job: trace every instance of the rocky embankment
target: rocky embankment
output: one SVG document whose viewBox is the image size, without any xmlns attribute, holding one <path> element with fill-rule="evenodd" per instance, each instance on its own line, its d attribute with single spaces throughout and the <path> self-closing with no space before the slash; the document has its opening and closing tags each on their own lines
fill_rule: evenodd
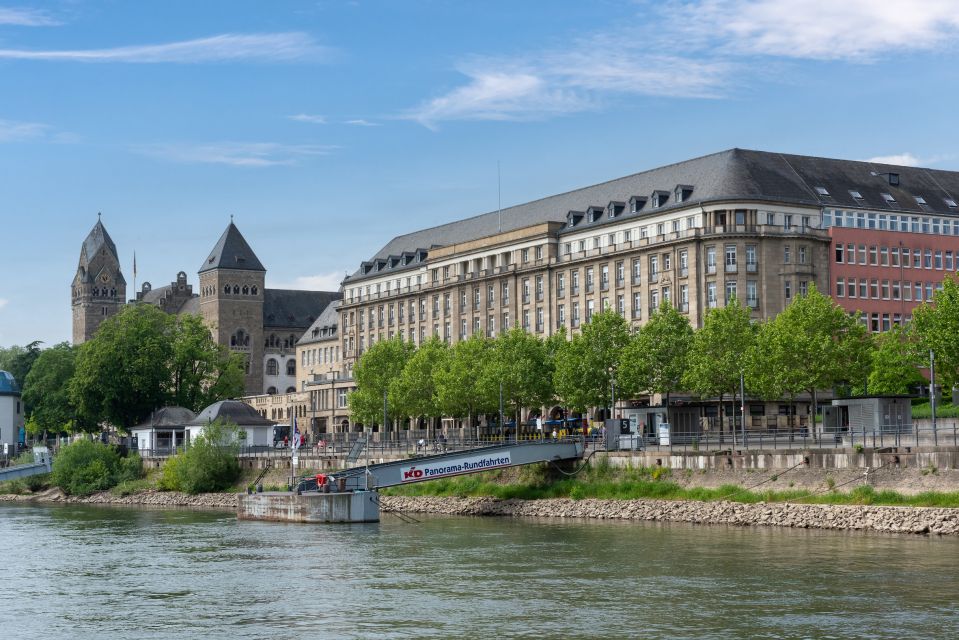
<svg viewBox="0 0 959 640">
<path fill-rule="evenodd" d="M 10 495 L 0 495 L 0 502 L 32 502 L 61 504 L 116 505 L 170 507 L 213 508 L 235 509 L 237 505 L 237 495 L 233 493 L 212 493 L 193 495 L 177 492 L 163 492 L 156 490 L 149 490 L 125 496 L 117 496 L 107 491 L 81 497 L 66 495 L 58 489 L 52 489 L 38 494 Z"/>
<path fill-rule="evenodd" d="M 409 497 L 382 496 L 383 511 L 394 511 L 462 515 L 580 518 L 723 524 L 741 526 L 774 526 L 813 529 L 854 530 L 918 534 L 959 535 L 959 509 L 906 507 L 780 503 L 745 504 L 741 503 L 651 500 L 547 499 L 530 501 L 487 498 Z"/>
</svg>

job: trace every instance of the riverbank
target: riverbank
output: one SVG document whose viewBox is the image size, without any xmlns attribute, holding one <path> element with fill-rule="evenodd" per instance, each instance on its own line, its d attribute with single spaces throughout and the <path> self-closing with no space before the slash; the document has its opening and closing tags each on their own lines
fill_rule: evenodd
<svg viewBox="0 0 959 640">
<path fill-rule="evenodd" d="M 660 500 L 614 500 L 584 499 L 504 500 L 487 497 L 432 497 L 382 496 L 381 501 L 384 511 L 394 510 L 406 513 L 427 513 L 449 515 L 606 519 L 748 526 L 771 526 L 810 529 L 850 530 L 916 534 L 959 535 L 959 509 L 820 504 L 707 502 Z"/>
<path fill-rule="evenodd" d="M 127 495 L 117 495 L 109 491 L 98 492 L 88 496 L 67 496 L 60 489 L 54 488 L 42 492 L 22 494 L 0 494 L 0 502 L 18 502 L 52 504 L 116 505 L 166 507 L 180 507 L 236 510 L 237 493 L 211 493 L 192 495 L 179 492 L 165 492 L 154 489 L 150 489 Z"/>
</svg>

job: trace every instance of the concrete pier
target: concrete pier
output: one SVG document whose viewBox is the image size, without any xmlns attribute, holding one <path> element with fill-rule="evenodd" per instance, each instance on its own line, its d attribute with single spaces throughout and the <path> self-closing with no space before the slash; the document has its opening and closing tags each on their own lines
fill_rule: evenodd
<svg viewBox="0 0 959 640">
<path fill-rule="evenodd" d="M 338 493 L 304 493 L 299 495 L 291 492 L 271 492 L 252 494 L 242 494 L 238 496 L 237 519 L 311 523 L 349 523 L 376 522 L 380 521 L 378 493 L 374 491 L 351 491 Z"/>
</svg>

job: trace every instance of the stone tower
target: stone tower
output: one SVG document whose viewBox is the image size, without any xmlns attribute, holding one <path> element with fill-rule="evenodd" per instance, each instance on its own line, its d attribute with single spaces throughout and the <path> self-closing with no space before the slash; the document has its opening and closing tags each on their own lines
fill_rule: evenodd
<svg viewBox="0 0 959 640">
<path fill-rule="evenodd" d="M 73 344 L 80 344 L 90 339 L 104 320 L 118 313 L 126 301 L 126 282 L 121 272 L 116 247 L 99 218 L 96 224 L 82 244 L 78 267 L 71 289 L 73 328 Z"/>
<path fill-rule="evenodd" d="M 263 363 L 264 345 L 263 324 L 265 269 L 232 220 L 199 270 L 200 310 L 203 319 L 217 342 L 247 356 L 245 394 L 263 394 Z"/>
</svg>

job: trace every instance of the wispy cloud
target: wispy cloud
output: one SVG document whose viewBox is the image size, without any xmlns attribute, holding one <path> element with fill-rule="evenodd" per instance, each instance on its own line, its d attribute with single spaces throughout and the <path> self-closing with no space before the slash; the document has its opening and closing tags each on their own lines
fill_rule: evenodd
<svg viewBox="0 0 959 640">
<path fill-rule="evenodd" d="M 47 13 L 40 10 L 25 8 L 0 7 L 0 25 L 27 26 L 35 27 L 40 26 L 57 26 L 63 23 L 53 18 Z"/>
<path fill-rule="evenodd" d="M 908 151 L 903 153 L 871 157 L 866 160 L 867 162 L 905 166 L 920 166 L 920 164 L 928 164 L 931 162 L 922 160 Z"/>
<path fill-rule="evenodd" d="M 0 143 L 22 141 L 22 140 L 40 138 L 46 135 L 51 131 L 51 127 L 45 124 L 32 122 L 20 122 L 0 119 Z"/>
<path fill-rule="evenodd" d="M 264 142 L 258 143 L 222 142 L 223 143 L 187 144 L 166 143 L 138 147 L 140 152 L 150 156 L 174 162 L 194 164 L 221 164 L 240 167 L 266 167 L 282 165 L 294 165 L 306 158 L 327 155 L 335 150 L 336 146 L 302 144 L 294 145 Z"/>
<path fill-rule="evenodd" d="M 956 33 L 959 26 L 959 8 L 954 0 L 899 0 L 892 2 L 877 0 L 695 0 L 671 4 L 669 30 L 675 32 L 689 36 L 720 45 L 725 52 L 827 60 L 867 61 L 895 52 L 933 50 L 956 42 Z"/>
<path fill-rule="evenodd" d="M 362 119 L 353 119 L 349 120 L 346 120 L 345 123 L 350 125 L 366 127 L 374 127 L 381 126 L 380 123 L 373 122 Z"/>
<path fill-rule="evenodd" d="M 204 38 L 153 45 L 140 45 L 98 49 L 54 50 L 0 49 L 0 59 L 39 60 L 48 61 L 147 63 L 198 63 L 248 61 L 282 62 L 309 59 L 326 59 L 332 55 L 332 50 L 317 43 L 307 34 L 296 32 L 284 33 L 244 34 L 223 34 Z"/>
<path fill-rule="evenodd" d="M 8 300 L 4 298 L 0 298 L 0 310 L 2 310 L 7 305 L 9 301 Z"/>
<path fill-rule="evenodd" d="M 573 52 L 546 52 L 525 60 L 483 59 L 459 70 L 470 79 L 466 84 L 423 104 L 409 112 L 406 116 L 430 127 L 443 120 L 527 120 L 597 109 L 602 103 L 604 95 L 653 95 L 664 97 L 716 97 L 725 83 L 733 65 L 723 61 L 700 61 L 676 55 L 656 54 L 626 47 L 618 51 L 589 49 Z"/>
<path fill-rule="evenodd" d="M 331 272 L 312 275 L 300 276 L 291 281 L 274 284 L 271 283 L 271 287 L 282 289 L 311 290 L 320 291 L 333 291 L 338 290 L 341 282 L 345 276 L 345 272 Z"/>
<path fill-rule="evenodd" d="M 327 122 L 326 117 L 321 115 L 314 115 L 301 113 L 301 114 L 287 116 L 287 118 L 294 121 L 316 124 L 326 124 Z"/>
</svg>

